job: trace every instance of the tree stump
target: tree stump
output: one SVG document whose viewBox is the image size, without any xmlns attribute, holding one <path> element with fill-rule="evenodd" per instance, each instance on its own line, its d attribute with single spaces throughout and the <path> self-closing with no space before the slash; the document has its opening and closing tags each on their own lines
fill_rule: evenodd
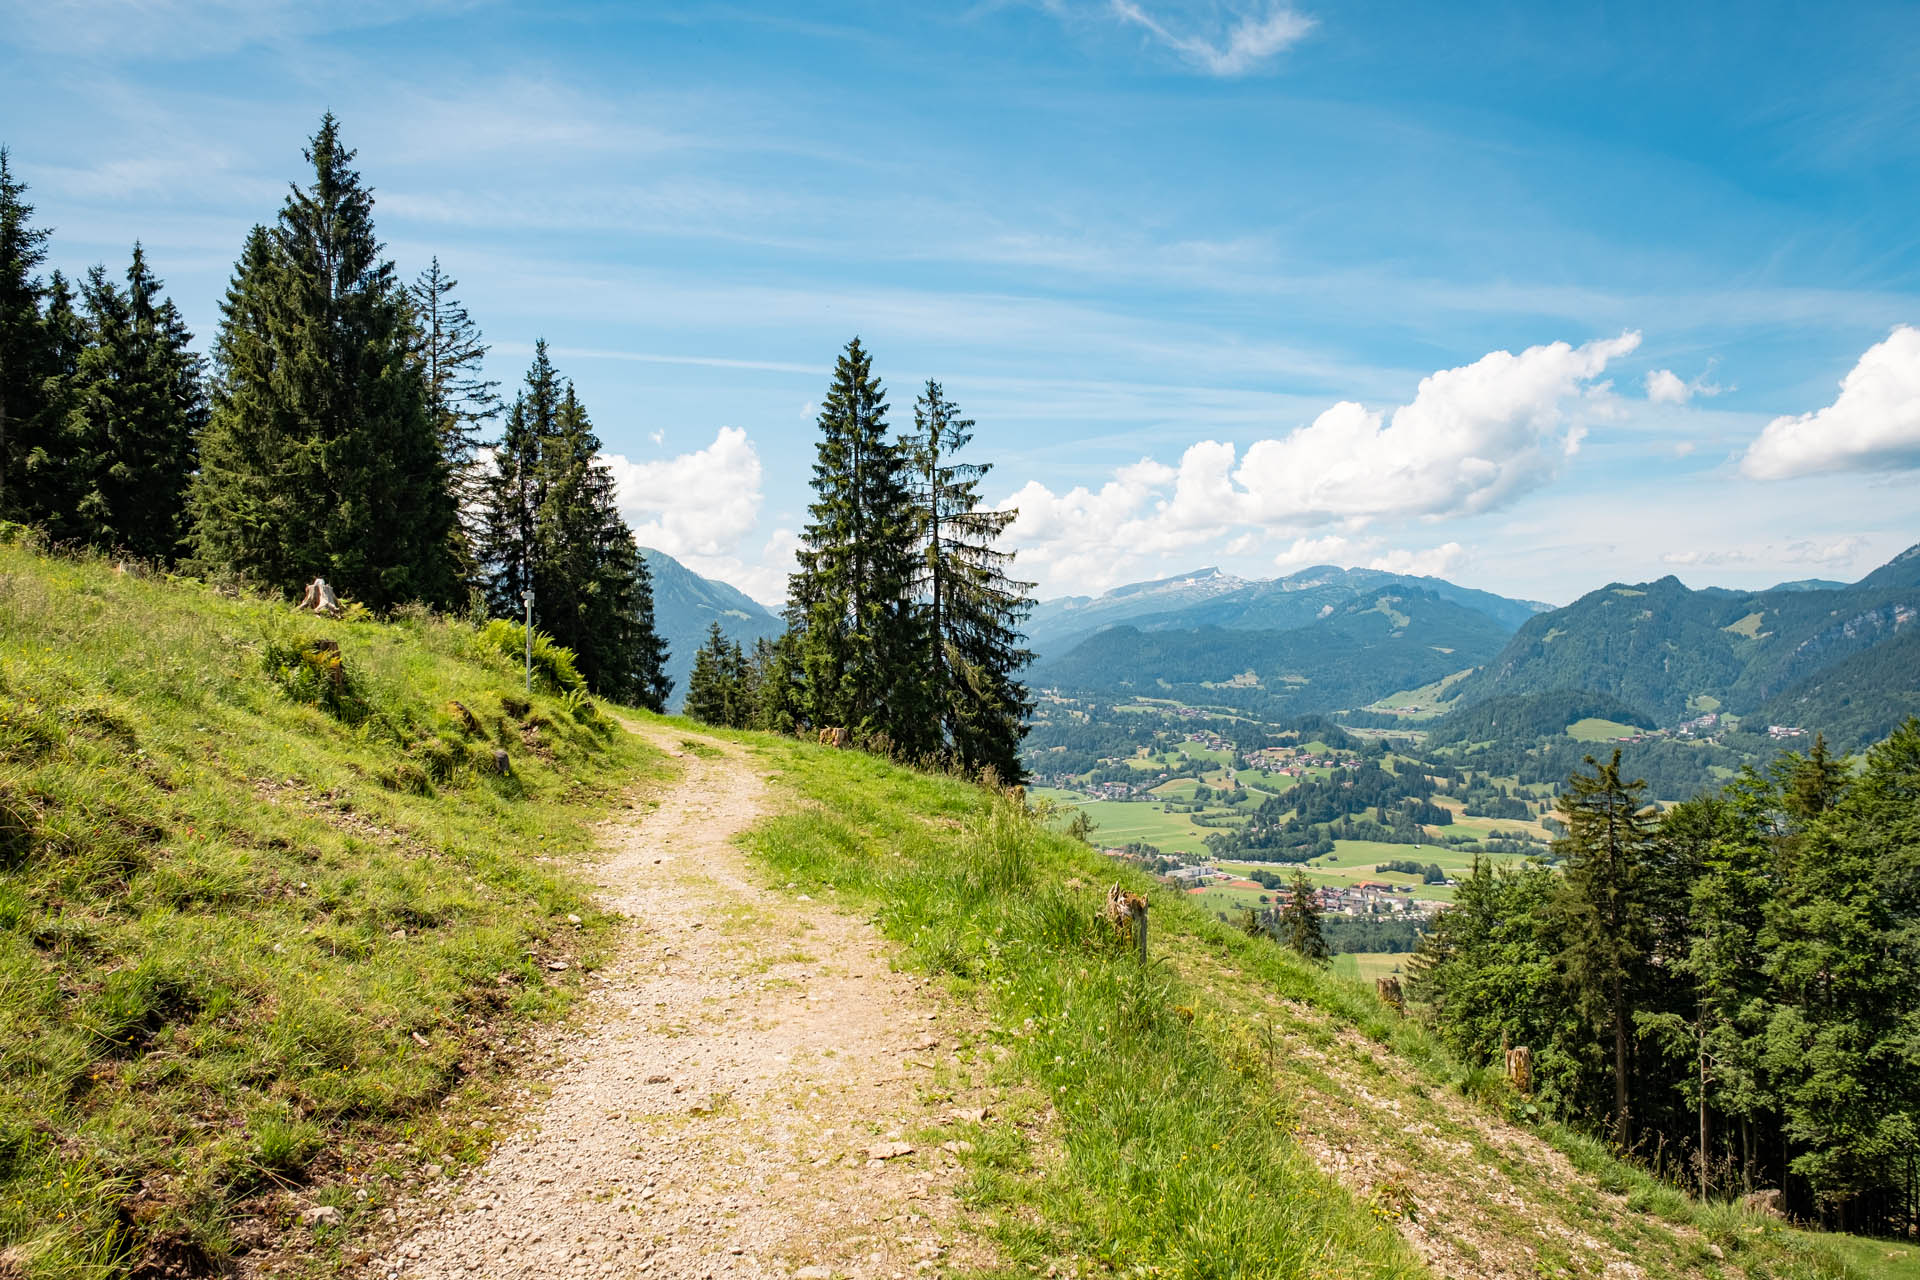
<svg viewBox="0 0 1920 1280">
<path fill-rule="evenodd" d="M 1405 1008 L 1404 997 L 1399 979 L 1394 976 L 1376 978 L 1376 990 L 1380 999 L 1398 1011 L 1404 1012 Z"/>
<path fill-rule="evenodd" d="M 1525 1046 L 1517 1046 L 1507 1050 L 1505 1056 L 1505 1068 L 1508 1081 L 1518 1093 L 1525 1095 L 1531 1093 L 1532 1063 L 1531 1049 Z"/>
</svg>

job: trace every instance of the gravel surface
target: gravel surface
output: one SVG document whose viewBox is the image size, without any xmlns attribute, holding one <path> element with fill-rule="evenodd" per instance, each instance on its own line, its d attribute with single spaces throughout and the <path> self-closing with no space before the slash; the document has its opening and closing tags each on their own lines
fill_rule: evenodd
<svg viewBox="0 0 1920 1280">
<path fill-rule="evenodd" d="M 900 1277 L 936 1275 L 987 1261 L 966 1237 L 950 1190 L 959 1173 L 956 1157 L 915 1133 L 981 1101 L 949 1091 L 966 1074 L 953 1052 L 966 1036 L 911 978 L 889 971 L 890 950 L 867 923 L 790 889 L 767 889 L 732 840 L 774 804 L 765 780 L 740 748 L 717 742 L 690 753 L 689 734 L 643 729 L 687 766 L 653 812 L 611 832 L 599 873 L 604 903 L 627 920 L 581 1026 L 552 1076 L 552 1092 L 476 1173 L 457 1186 L 446 1182 L 399 1215 L 403 1231 L 361 1274 L 391 1277 Z"/>
</svg>

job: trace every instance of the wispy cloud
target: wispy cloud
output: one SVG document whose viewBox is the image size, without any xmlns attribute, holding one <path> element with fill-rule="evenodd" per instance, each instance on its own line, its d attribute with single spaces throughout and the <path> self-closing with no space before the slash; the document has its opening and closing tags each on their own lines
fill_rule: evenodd
<svg viewBox="0 0 1920 1280">
<path fill-rule="evenodd" d="M 1193 65 L 1216 77 L 1236 77 L 1249 73 L 1302 40 L 1315 26 L 1315 20 L 1283 4 L 1271 4 L 1229 15 L 1226 30 L 1213 35 L 1176 29 L 1132 0 L 1111 0 L 1110 9 L 1115 18 L 1142 29 Z"/>
</svg>

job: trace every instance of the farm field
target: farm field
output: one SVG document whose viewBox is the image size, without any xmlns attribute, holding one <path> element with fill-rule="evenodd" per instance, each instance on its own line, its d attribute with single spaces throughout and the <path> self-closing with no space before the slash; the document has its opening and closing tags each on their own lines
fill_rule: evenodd
<svg viewBox="0 0 1920 1280">
<path fill-rule="evenodd" d="M 1166 814 L 1158 803 L 1119 801 L 1095 801 L 1075 792 L 1053 788 L 1034 788 L 1032 794 L 1085 812 L 1095 825 L 1094 842 L 1100 845 L 1122 845 L 1133 842 L 1147 842 L 1169 853 L 1202 854 L 1206 852 L 1205 838 L 1210 830 L 1195 825 L 1187 813 Z"/>
<path fill-rule="evenodd" d="M 1330 960 L 1329 968 L 1334 975 L 1358 981 L 1369 987 L 1380 977 L 1398 976 L 1404 980 L 1412 953 L 1372 952 L 1335 954 Z"/>
<path fill-rule="evenodd" d="M 1605 742 L 1634 735 L 1643 731 L 1634 726 L 1595 717 L 1588 717 L 1569 724 L 1565 731 L 1569 737 L 1586 742 Z"/>
</svg>

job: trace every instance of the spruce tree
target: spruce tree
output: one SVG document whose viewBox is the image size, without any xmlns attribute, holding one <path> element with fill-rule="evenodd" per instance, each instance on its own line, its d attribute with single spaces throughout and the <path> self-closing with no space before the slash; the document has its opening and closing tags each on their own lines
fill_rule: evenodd
<svg viewBox="0 0 1920 1280">
<path fill-rule="evenodd" d="M 93 545 L 156 560 L 172 560 L 187 533 L 184 502 L 196 463 L 196 443 L 208 417 L 199 357 L 190 350 L 191 333 L 147 266 L 141 245 L 135 244 L 123 291 L 97 266 L 90 274 L 84 292 L 89 340 L 70 381 L 65 447 L 73 504 L 66 530 Z"/>
<path fill-rule="evenodd" d="M 651 575 L 619 511 L 611 471 L 599 460 L 600 442 L 574 389 L 559 376 L 540 341 L 524 387 L 511 407 L 484 486 L 478 522 L 483 532 L 480 548 L 490 610 L 498 616 L 522 617 L 522 591 L 533 590 L 536 625 L 573 651 L 590 688 L 605 696 L 661 711 L 672 687 L 664 671 L 668 651 L 654 624 Z"/>
<path fill-rule="evenodd" d="M 35 274 L 45 258 L 49 229 L 32 226 L 34 207 L 25 201 L 27 186 L 12 173 L 8 150 L 0 146 L 0 519 L 36 522 L 45 514 L 35 496 L 40 487 L 24 474 L 30 457 L 38 452 L 44 461 L 47 447 L 58 429 L 58 405 L 46 395 L 50 379 L 57 376 L 59 362 L 54 353 L 55 335 L 49 331 L 45 310 L 49 297 L 48 285 Z"/>
<path fill-rule="evenodd" d="M 730 709 L 734 699 L 730 687 L 729 654 L 728 645 L 718 622 L 712 622 L 704 644 L 696 651 L 689 676 L 684 708 L 687 715 L 704 723 L 723 726 L 730 724 Z"/>
<path fill-rule="evenodd" d="M 286 590 L 316 573 L 377 608 L 412 599 L 444 606 L 459 596 L 454 537 L 457 515 L 422 376 L 412 307 L 373 231 L 371 192 L 362 183 L 329 112 L 304 154 L 314 171 L 311 184 L 292 188 L 272 229 L 251 234 L 229 294 L 216 354 L 217 376 L 195 500 L 197 554 L 210 565 L 237 570 Z"/>
<path fill-rule="evenodd" d="M 903 450 L 887 434 L 885 390 L 872 372 L 871 360 L 856 336 L 840 357 L 818 420 L 821 434 L 811 482 L 815 492 L 798 557 L 801 567 L 790 582 L 789 617 L 801 630 L 808 710 L 813 723 L 848 727 L 863 742 L 885 738 L 895 750 L 913 756 L 938 749 L 937 729 L 930 711 L 920 614 L 912 598 L 917 527 Z"/>
<path fill-rule="evenodd" d="M 1015 784 L 1024 778 L 1018 748 L 1033 706 L 1017 674 L 1032 660 L 1017 627 L 1032 607 L 1030 583 L 1013 580 L 1008 573 L 1014 554 L 997 549 L 996 543 L 1018 512 L 983 509 L 978 490 L 991 465 L 957 462 L 954 457 L 971 441 L 974 422 L 961 416 L 937 382 L 930 380 L 915 405 L 915 430 L 907 443 L 920 524 L 921 552 L 917 585 L 924 607 L 929 669 L 928 678 L 946 752 L 972 771 L 990 766 L 1002 780 Z"/>
<path fill-rule="evenodd" d="M 1612 1122 L 1615 1140 L 1624 1150 L 1633 1142 L 1630 1097 L 1634 1012 L 1647 978 L 1651 949 L 1649 913 L 1651 818 L 1640 798 L 1645 781 L 1625 782 L 1620 775 L 1620 753 L 1616 748 L 1607 764 L 1585 757 L 1592 774 L 1574 773 L 1556 803 L 1556 812 L 1568 833 L 1554 845 L 1565 866 L 1557 913 L 1563 940 L 1562 967 L 1570 992 L 1594 1032 L 1609 1042 L 1613 1085 Z"/>
<path fill-rule="evenodd" d="M 1308 960 L 1319 962 L 1328 959 L 1329 951 L 1321 926 L 1317 892 L 1303 870 L 1296 870 L 1290 885 L 1290 899 L 1279 913 L 1278 936 L 1280 941 Z"/>
<path fill-rule="evenodd" d="M 483 502 L 485 477 L 477 461 L 478 450 L 485 442 L 486 426 L 502 411 L 497 382 L 484 378 L 483 364 L 488 348 L 476 323 L 453 294 L 459 283 L 444 272 L 436 255 L 408 289 L 419 337 L 418 357 L 426 387 L 428 410 L 448 473 L 452 494 L 461 518 L 462 556 L 471 575 L 472 547 L 480 541 L 479 513 Z"/>
</svg>

